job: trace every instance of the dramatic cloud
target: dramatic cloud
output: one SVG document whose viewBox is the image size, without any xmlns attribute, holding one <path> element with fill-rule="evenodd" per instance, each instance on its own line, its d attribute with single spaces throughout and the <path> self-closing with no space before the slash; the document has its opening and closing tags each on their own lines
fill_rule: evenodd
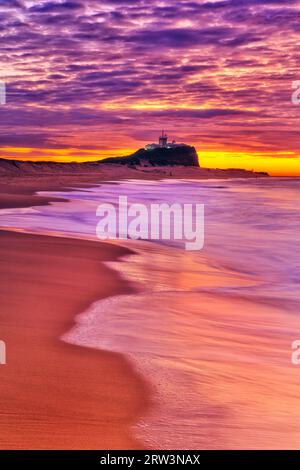
<svg viewBox="0 0 300 470">
<path fill-rule="evenodd" d="M 99 156 L 122 154 L 154 140 L 163 126 L 173 138 L 196 145 L 208 165 L 213 155 L 224 155 L 217 162 L 224 166 L 229 155 L 241 155 L 240 164 L 245 166 L 245 155 L 253 160 L 253 168 L 264 154 L 270 165 L 281 159 L 300 156 L 300 139 L 298 129 L 300 107 L 291 104 L 291 85 L 293 80 L 299 80 L 299 51 L 300 9 L 298 0 L 181 0 L 170 2 L 158 0 L 149 1 L 143 0 L 55 0 L 51 1 L 15 0 L 0 0 L 1 78 L 7 82 L 7 105 L 1 108 L 1 125 L 0 144 L 3 156 L 14 156 L 27 155 L 38 157 L 52 156 L 51 149 L 70 149 L 65 158 L 97 158 L 97 154 L 88 152 L 99 148 Z"/>
</svg>

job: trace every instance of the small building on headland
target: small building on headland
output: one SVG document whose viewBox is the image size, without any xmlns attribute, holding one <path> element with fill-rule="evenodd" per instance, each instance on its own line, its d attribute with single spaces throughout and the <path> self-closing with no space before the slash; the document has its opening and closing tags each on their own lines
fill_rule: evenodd
<svg viewBox="0 0 300 470">
<path fill-rule="evenodd" d="M 168 137 L 166 133 L 165 133 L 163 129 L 162 132 L 160 136 L 159 137 L 158 143 L 153 143 L 145 145 L 145 150 L 152 150 L 160 148 L 166 148 L 170 149 L 180 147 L 187 147 L 189 146 L 183 143 L 176 143 L 176 141 L 168 142 Z"/>
</svg>

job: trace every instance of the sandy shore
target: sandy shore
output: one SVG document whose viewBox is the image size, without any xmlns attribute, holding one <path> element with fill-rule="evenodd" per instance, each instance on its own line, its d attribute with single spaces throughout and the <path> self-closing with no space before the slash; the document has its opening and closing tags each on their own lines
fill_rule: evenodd
<svg viewBox="0 0 300 470">
<path fill-rule="evenodd" d="M 91 350 L 70 345 L 60 341 L 60 336 L 71 328 L 76 314 L 83 312 L 93 301 L 109 296 L 129 292 L 131 287 L 101 262 L 116 259 L 129 251 L 107 244 L 0 231 L 1 242 L 0 285 L 0 338 L 7 343 L 7 364 L 0 367 L 0 420 L 1 426 L 0 449 L 130 449 L 143 447 L 132 435 L 131 427 L 145 411 L 148 405 L 148 391 L 146 385 L 135 373 L 121 355 Z M 2 185 L 1 207 L 11 207 L 47 203 L 46 199 L 33 196 L 34 182 L 25 183 L 19 180 L 19 185 Z M 39 183 L 39 189 L 56 189 L 59 183 L 48 180 L 44 185 Z"/>
<path fill-rule="evenodd" d="M 0 339 L 7 343 L 7 365 L 0 367 L 0 422 L 1 426 L 0 449 L 117 449 L 130 449 L 143 447 L 143 443 L 135 441 L 131 426 L 148 411 L 150 400 L 147 384 L 136 374 L 123 356 L 79 347 L 62 342 L 59 337 L 71 329 L 76 315 L 85 310 L 96 300 L 130 291 L 130 286 L 113 271 L 104 265 L 101 261 L 116 260 L 129 250 L 105 243 L 84 241 L 0 231 L 1 242 L 0 285 Z M 35 191 L 53 191 L 98 184 L 103 181 L 132 178 L 161 179 L 169 176 L 159 170 L 145 172 L 120 168 L 117 172 L 108 170 L 105 174 L 42 175 L 9 176 L 1 177 L 0 196 L 0 208 L 26 207 L 51 203 L 49 197 L 36 196 Z M 173 173 L 172 177 L 181 177 Z"/>
<path fill-rule="evenodd" d="M 129 168 L 123 165 L 102 165 L 100 169 L 94 169 L 84 172 L 80 172 L 80 168 L 76 170 L 72 170 L 67 168 L 63 171 L 58 167 L 56 172 L 46 167 L 38 170 L 36 168 L 26 171 L 13 167 L 13 171 L 2 171 L 0 164 L 0 179 L 1 185 L 0 192 L 1 196 L 0 201 L 0 209 L 6 207 L 15 207 L 36 205 L 45 203 L 45 199 L 37 196 L 32 197 L 35 191 L 56 191 L 79 186 L 98 184 L 102 181 L 115 181 L 131 179 L 148 180 L 177 179 L 200 179 L 204 180 L 211 179 L 255 178 L 259 175 L 243 170 L 226 170 L 192 167 L 175 166 L 171 167 L 167 166 L 161 167 L 143 167 Z"/>
</svg>

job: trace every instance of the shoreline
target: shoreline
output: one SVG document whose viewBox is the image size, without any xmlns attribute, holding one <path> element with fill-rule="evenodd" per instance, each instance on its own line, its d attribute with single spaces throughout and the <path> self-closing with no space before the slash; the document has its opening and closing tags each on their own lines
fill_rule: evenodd
<svg viewBox="0 0 300 470">
<path fill-rule="evenodd" d="M 1 376 L 0 391 L 0 419 L 2 430 L 0 441 L 0 449 L 144 449 L 143 443 L 137 441 L 131 428 L 146 411 L 150 402 L 148 385 L 121 354 L 84 348 L 63 342 L 60 338 L 74 326 L 76 316 L 95 302 L 107 297 L 133 292 L 131 286 L 115 272 L 103 263 L 107 261 L 119 261 L 122 256 L 132 252 L 128 249 L 107 243 L 21 233 L 1 230 L 1 279 L 0 296 L 2 308 L 0 317 L 1 339 L 7 343 L 7 364 L 0 369 Z M 1 197 L 6 188 L 2 186 L 0 194 L 1 207 L 26 207 L 51 203 L 51 198 L 22 194 L 21 184 L 9 198 Z M 35 191 L 44 190 L 36 181 Z"/>
</svg>

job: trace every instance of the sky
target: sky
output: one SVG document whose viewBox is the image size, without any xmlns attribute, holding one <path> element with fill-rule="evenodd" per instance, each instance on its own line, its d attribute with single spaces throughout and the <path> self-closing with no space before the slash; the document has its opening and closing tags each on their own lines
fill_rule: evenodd
<svg viewBox="0 0 300 470">
<path fill-rule="evenodd" d="M 98 160 L 108 156 L 127 155 L 146 144 L 157 141 L 161 129 L 165 129 L 172 140 L 196 146 L 201 166 L 224 168 L 246 168 L 278 175 L 300 175 L 300 105 L 293 104 L 291 98 L 293 81 L 300 80 L 300 2 L 296 0 L 58 0 L 49 1 L 0 0 L 0 80 L 5 81 L 7 89 L 7 103 L 0 106 L 0 157 L 12 159 L 70 161 Z"/>
</svg>

